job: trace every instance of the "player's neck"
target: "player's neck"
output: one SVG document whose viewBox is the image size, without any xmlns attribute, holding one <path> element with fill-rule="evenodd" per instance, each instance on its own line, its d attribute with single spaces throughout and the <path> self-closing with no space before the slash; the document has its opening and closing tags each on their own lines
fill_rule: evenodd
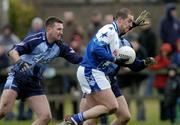
<svg viewBox="0 0 180 125">
<path fill-rule="evenodd" d="M 52 37 L 50 35 L 46 34 L 47 42 L 50 44 L 54 43 L 54 39 L 52 39 Z"/>
</svg>

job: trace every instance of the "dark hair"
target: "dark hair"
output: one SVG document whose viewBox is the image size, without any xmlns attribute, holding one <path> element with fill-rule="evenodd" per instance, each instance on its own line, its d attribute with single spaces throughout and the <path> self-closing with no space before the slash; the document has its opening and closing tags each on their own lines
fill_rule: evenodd
<svg viewBox="0 0 180 125">
<path fill-rule="evenodd" d="M 54 23 L 63 23 L 63 22 L 60 18 L 56 17 L 48 17 L 45 22 L 45 27 L 49 26 L 53 27 L 54 25 Z"/>
<path fill-rule="evenodd" d="M 102 14 L 98 11 L 96 10 L 92 12 L 92 16 L 97 16 Z"/>
<path fill-rule="evenodd" d="M 2 32 L 3 32 L 7 29 L 9 29 L 12 33 L 13 31 L 12 26 L 9 24 L 7 24 L 2 27 Z"/>
<path fill-rule="evenodd" d="M 120 9 L 116 12 L 114 19 L 115 19 L 115 20 L 119 18 L 120 17 L 123 19 L 127 18 L 130 13 L 131 15 L 131 11 L 127 8 L 122 8 Z"/>
</svg>

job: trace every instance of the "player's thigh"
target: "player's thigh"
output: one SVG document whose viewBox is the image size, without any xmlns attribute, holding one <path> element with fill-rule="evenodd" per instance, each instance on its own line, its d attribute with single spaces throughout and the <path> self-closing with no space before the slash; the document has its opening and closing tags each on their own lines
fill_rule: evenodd
<svg viewBox="0 0 180 125">
<path fill-rule="evenodd" d="M 98 103 L 96 104 L 100 104 L 104 105 L 109 108 L 118 108 L 118 105 L 117 100 L 114 94 L 111 89 L 112 88 L 107 88 L 109 89 L 102 90 L 98 92 L 92 93 L 93 99 Z"/>
<path fill-rule="evenodd" d="M 47 116 L 51 117 L 51 113 L 49 104 L 46 96 L 44 95 L 40 95 L 36 96 L 32 96 L 28 98 L 26 99 L 28 100 L 26 100 L 31 109 L 35 112 L 38 117 L 43 116 Z"/>
<path fill-rule="evenodd" d="M 131 116 L 128 106 L 128 105 L 124 96 L 123 95 L 118 97 L 117 98 L 118 106 L 119 106 L 117 111 L 116 114 L 117 117 L 121 117 L 124 118 L 122 117 L 128 118 L 132 117 Z"/>
<path fill-rule="evenodd" d="M 1 94 L 0 105 L 0 110 L 6 110 L 8 112 L 11 110 L 14 103 L 17 97 L 17 92 L 15 90 L 9 89 L 4 89 L 2 95 Z"/>
</svg>

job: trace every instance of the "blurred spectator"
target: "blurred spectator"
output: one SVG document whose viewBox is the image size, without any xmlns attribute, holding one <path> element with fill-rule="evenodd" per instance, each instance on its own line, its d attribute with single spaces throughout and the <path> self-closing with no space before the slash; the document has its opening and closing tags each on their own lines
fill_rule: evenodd
<svg viewBox="0 0 180 125">
<path fill-rule="evenodd" d="M 167 67 L 171 64 L 170 55 L 172 51 L 172 48 L 170 44 L 166 43 L 165 43 L 161 46 L 160 50 L 160 54 L 155 57 L 155 58 L 157 62 L 158 63 L 154 65 L 149 68 L 149 69 L 157 71 L 158 70 L 169 68 Z M 164 96 L 164 91 L 165 85 L 167 81 L 168 76 L 165 74 L 157 74 L 156 76 L 155 74 L 155 79 L 154 83 L 156 88 L 157 89 L 159 94 L 163 96 Z M 163 98 L 160 102 L 160 119 L 163 120 L 167 120 L 168 118 L 168 116 L 166 108 L 164 106 L 164 100 Z"/>
<path fill-rule="evenodd" d="M 6 54 L 5 55 L 5 50 L 1 45 L 0 47 L 0 72 L 9 66 L 9 60 Z M 6 76 L 0 74 L 0 96 L 3 89 L 3 87 L 6 81 Z"/>
<path fill-rule="evenodd" d="M 134 51 L 135 49 L 136 55 L 136 57 L 140 59 L 143 59 L 148 57 L 147 54 L 147 52 L 145 48 L 144 49 L 144 45 L 143 47 L 137 39 L 135 40 L 132 42 L 131 41 Z"/>
<path fill-rule="evenodd" d="M 65 11 L 64 14 L 64 22 L 65 20 L 64 25 L 63 35 L 63 39 L 67 44 L 71 44 L 70 43 L 72 39 L 73 34 L 75 33 L 78 25 L 75 21 L 74 13 L 71 11 Z"/>
<path fill-rule="evenodd" d="M 133 74 L 136 76 L 133 76 L 137 79 L 133 81 L 132 86 L 134 88 L 134 92 L 137 92 L 137 97 L 138 97 L 136 101 L 137 111 L 137 120 L 140 121 L 144 121 L 146 119 L 145 114 L 146 110 L 145 112 L 144 100 L 143 102 L 142 97 L 144 96 L 145 90 L 144 92 L 145 88 L 145 86 L 144 82 L 145 84 L 144 80 L 145 80 L 147 76 L 145 75 L 141 75 L 137 74 L 139 75 Z M 139 59 L 142 59 L 147 58 L 147 53 L 145 49 L 140 43 L 138 40 L 138 37 L 136 36 L 134 36 L 134 40 L 131 41 L 133 42 L 131 42 L 134 49 L 136 53 L 136 57 Z"/>
<path fill-rule="evenodd" d="M 175 44 L 178 39 L 180 39 L 180 22 L 177 18 L 177 13 L 175 5 L 171 3 L 170 3 L 166 5 L 166 13 L 165 13 L 166 15 L 161 19 L 160 24 L 160 36 L 163 42 L 165 42 L 170 43 L 173 47 L 174 48 L 175 48 Z"/>
<path fill-rule="evenodd" d="M 88 36 L 88 38 L 90 38 L 103 26 L 102 23 L 102 14 L 100 12 L 96 11 L 94 11 L 91 16 L 91 21 L 89 25 L 87 30 Z"/>
<path fill-rule="evenodd" d="M 150 57 L 154 57 L 156 53 L 156 42 L 157 44 L 155 33 L 152 31 L 151 26 L 151 22 L 149 18 L 148 23 L 149 21 L 149 25 L 146 25 L 140 28 L 142 29 L 139 35 L 138 41 L 140 42 L 142 46 L 146 49 L 147 53 L 147 56 Z"/>
<path fill-rule="evenodd" d="M 177 73 L 177 66 L 175 65 L 171 65 L 168 70 L 168 78 L 165 88 L 165 108 L 168 109 L 168 112 L 170 120 L 172 124 L 175 122 L 176 114 L 176 106 L 178 98 L 180 98 L 180 78 Z"/>
<path fill-rule="evenodd" d="M 77 53 L 82 54 L 83 54 L 83 53 L 84 49 L 83 51 L 84 46 L 83 48 L 84 42 L 84 38 L 83 34 L 84 30 L 82 26 L 79 25 L 77 28 L 75 33 L 73 34 L 70 45 Z"/>
<path fill-rule="evenodd" d="M 4 47 L 5 51 L 6 52 L 10 50 L 13 46 L 14 45 L 20 42 L 20 39 L 14 34 L 10 25 L 5 25 L 2 30 L 2 35 L 0 35 L 0 45 Z"/>
<path fill-rule="evenodd" d="M 40 32 L 44 30 L 43 25 L 43 21 L 40 17 L 37 17 L 33 18 L 33 19 L 31 23 L 31 27 L 27 35 L 28 37 L 28 35 L 32 35 L 36 33 Z"/>
<path fill-rule="evenodd" d="M 147 56 L 150 57 L 154 57 L 156 53 L 156 42 L 157 44 L 155 33 L 152 31 L 151 26 L 151 20 L 149 19 L 145 20 L 149 22 L 149 25 L 146 25 L 141 27 L 141 31 L 139 35 L 138 40 L 145 49 L 147 53 Z M 150 96 L 152 93 L 153 85 L 154 75 L 151 73 L 149 73 L 147 80 L 147 82 L 146 95 Z"/>
<path fill-rule="evenodd" d="M 0 47 L 0 70 L 2 70 L 3 68 L 3 70 L 9 66 L 9 60 L 5 52 L 5 48 L 1 46 Z"/>
<path fill-rule="evenodd" d="M 178 66 L 179 68 L 180 66 L 180 39 L 178 39 L 176 43 L 176 49 L 174 53 L 172 55 L 172 64 L 174 64 Z"/>
<path fill-rule="evenodd" d="M 20 42 L 20 39 L 14 34 L 10 25 L 5 25 L 2 29 L 2 35 L 0 37 L 0 56 L 1 60 L 0 58 L 1 62 L 0 60 L 1 64 L 0 63 L 1 67 L 1 68 L 5 68 L 9 66 L 10 63 L 8 62 L 10 62 L 6 55 L 6 54 L 13 46 L 14 45 Z M 12 112 L 8 113 L 8 114 L 5 119 L 8 120 L 12 120 L 14 118 L 14 114 L 15 113 Z M 1 78 L 0 83 L 2 88 L 4 86 L 6 78 L 4 76 L 0 76 Z"/>
<path fill-rule="evenodd" d="M 104 25 L 107 24 L 111 24 L 113 21 L 113 15 L 112 14 L 108 14 L 104 16 Z"/>
</svg>

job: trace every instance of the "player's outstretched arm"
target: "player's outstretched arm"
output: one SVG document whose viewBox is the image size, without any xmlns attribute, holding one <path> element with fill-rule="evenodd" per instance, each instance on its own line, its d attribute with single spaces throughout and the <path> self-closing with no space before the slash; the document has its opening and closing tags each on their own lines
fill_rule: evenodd
<svg viewBox="0 0 180 125">
<path fill-rule="evenodd" d="M 135 63 L 133 63 L 130 65 L 125 65 L 128 67 L 133 71 L 136 72 L 140 71 L 148 67 L 148 66 L 152 66 L 152 65 L 156 64 L 156 62 L 154 58 L 153 57 L 149 57 L 147 58 L 146 58 L 142 60 L 136 58 L 134 62 Z"/>
<path fill-rule="evenodd" d="M 59 57 L 63 57 L 64 58 L 69 62 L 73 64 L 79 64 L 82 60 L 82 56 L 81 56 L 77 53 L 70 47 L 67 45 L 63 44 L 59 44 L 59 46 L 62 50 L 60 54 L 59 53 Z"/>
</svg>

